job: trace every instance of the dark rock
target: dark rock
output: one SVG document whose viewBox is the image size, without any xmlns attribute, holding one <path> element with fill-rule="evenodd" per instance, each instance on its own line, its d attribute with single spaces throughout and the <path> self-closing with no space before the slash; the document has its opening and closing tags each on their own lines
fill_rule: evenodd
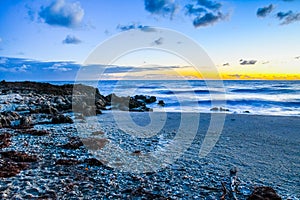
<svg viewBox="0 0 300 200">
<path fill-rule="evenodd" d="M 11 142 L 11 135 L 8 133 L 4 133 L 0 135 L 0 149 L 3 148 L 5 148 L 9 146 Z"/>
<path fill-rule="evenodd" d="M 61 146 L 62 148 L 67 149 L 72 149 L 74 150 L 80 148 L 82 145 L 83 147 L 83 142 L 81 141 L 79 137 L 71 137 L 69 142 Z"/>
<path fill-rule="evenodd" d="M 129 189 L 124 190 L 121 192 L 126 194 L 126 193 L 131 195 L 132 199 L 134 197 L 144 197 L 141 199 L 156 199 L 165 200 L 169 199 L 165 197 L 158 194 L 155 194 L 149 191 L 148 191 L 142 187 L 137 187 L 139 188 L 133 189 L 129 188 Z"/>
<path fill-rule="evenodd" d="M 24 134 L 28 134 L 36 136 L 41 136 L 48 135 L 51 133 L 45 130 L 41 130 L 29 129 L 30 130 L 26 129 L 28 130 L 23 130 L 22 133 Z"/>
<path fill-rule="evenodd" d="M 137 150 L 133 152 L 132 155 L 138 156 L 142 155 L 141 151 L 139 150 Z"/>
<path fill-rule="evenodd" d="M 11 121 L 9 119 L 8 120 L 6 116 L 4 116 L 0 115 L 0 128 L 6 128 L 11 126 Z"/>
<path fill-rule="evenodd" d="M 247 110 L 242 113 L 249 113 L 251 112 Z"/>
<path fill-rule="evenodd" d="M 100 98 L 95 102 L 97 103 L 95 103 L 97 108 L 100 109 L 105 109 L 106 105 L 106 100 L 104 98 Z"/>
<path fill-rule="evenodd" d="M 219 111 L 219 108 L 218 107 L 214 107 L 209 110 L 211 111 Z"/>
<path fill-rule="evenodd" d="M 14 120 L 18 120 L 20 119 L 20 115 L 18 113 L 10 111 L 6 111 L 8 112 L 4 112 L 0 113 L 0 127 L 5 128 L 10 128 L 11 126 L 11 122 L 16 121 Z"/>
<path fill-rule="evenodd" d="M 33 123 L 32 124 L 32 120 L 30 116 L 22 116 L 20 120 L 20 126 L 25 127 L 31 127 Z"/>
<path fill-rule="evenodd" d="M 100 161 L 94 158 L 87 158 L 89 159 L 85 159 L 84 162 L 85 163 L 89 166 L 103 166 L 104 164 Z"/>
<path fill-rule="evenodd" d="M 230 110 L 222 107 L 217 108 L 219 107 L 214 107 L 209 110 L 211 111 L 216 111 L 227 112 Z"/>
<path fill-rule="evenodd" d="M 74 123 L 71 117 L 69 116 L 65 116 L 61 114 L 60 115 L 54 116 L 53 117 L 51 121 L 53 124 L 69 123 Z"/>
<path fill-rule="evenodd" d="M 30 113 L 32 114 L 41 113 L 48 114 L 52 114 L 54 115 L 59 113 L 59 111 L 55 108 L 49 105 L 43 105 L 38 108 L 34 109 L 30 109 Z"/>
<path fill-rule="evenodd" d="M 20 171 L 26 169 L 28 165 L 26 163 L 22 163 L 14 162 L 8 159 L 6 160 L 1 160 L 0 158 L 0 177 L 3 178 L 7 178 L 12 177 L 20 173 Z"/>
<path fill-rule="evenodd" d="M 220 107 L 219 110 L 223 112 L 228 112 L 230 110 L 225 108 Z"/>
<path fill-rule="evenodd" d="M 77 160 L 71 159 L 60 159 L 56 161 L 55 164 L 58 165 L 76 165 L 81 164 L 81 162 Z"/>
<path fill-rule="evenodd" d="M 248 199 L 249 200 L 280 200 L 282 199 L 276 192 L 273 188 L 265 186 L 259 186 L 261 187 L 256 187 Z"/>
<path fill-rule="evenodd" d="M 157 101 L 155 100 L 157 100 L 155 96 L 146 96 L 146 98 L 145 102 L 148 103 L 153 103 Z"/>
<path fill-rule="evenodd" d="M 165 104 L 163 100 L 159 100 L 158 105 L 163 106 L 165 106 Z"/>
<path fill-rule="evenodd" d="M 142 95 L 136 95 L 135 94 L 134 99 L 139 100 L 145 101 L 146 100 L 146 96 Z"/>
<path fill-rule="evenodd" d="M 15 162 L 36 162 L 37 160 L 37 156 L 33 155 L 29 155 L 23 152 L 11 151 L 7 151 L 5 152 L 0 152 L 0 153 L 2 156 L 2 158 L 6 158 L 11 160 Z"/>
<path fill-rule="evenodd" d="M 106 134 L 102 131 L 94 131 L 94 133 L 93 131 L 91 135 L 102 135 Z"/>
</svg>

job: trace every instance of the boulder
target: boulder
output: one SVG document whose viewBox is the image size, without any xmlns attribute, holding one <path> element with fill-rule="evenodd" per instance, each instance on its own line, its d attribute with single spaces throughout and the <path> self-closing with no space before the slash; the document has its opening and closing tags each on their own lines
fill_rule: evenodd
<svg viewBox="0 0 300 200">
<path fill-rule="evenodd" d="M 157 100 L 155 96 L 146 96 L 146 98 L 145 102 L 148 103 L 153 103 L 157 101 L 155 100 Z"/>
<path fill-rule="evenodd" d="M 163 100 L 159 100 L 158 105 L 163 106 L 165 106 L 165 104 Z"/>
<path fill-rule="evenodd" d="M 261 187 L 256 187 L 252 193 L 247 200 L 280 200 L 282 199 L 276 192 L 273 188 L 265 186 L 259 186 Z"/>
<path fill-rule="evenodd" d="M 84 160 L 84 164 L 85 163 L 89 166 L 103 166 L 104 164 L 100 161 L 94 158 L 88 158 Z"/>
<path fill-rule="evenodd" d="M 67 115 L 67 116 L 60 114 L 59 115 L 53 116 L 52 120 L 50 121 L 54 124 L 69 123 L 74 123 L 71 117 Z"/>
<path fill-rule="evenodd" d="M 31 116 L 22 116 L 20 120 L 20 124 L 18 124 L 22 127 L 31 127 L 33 123 L 32 122 Z"/>
<path fill-rule="evenodd" d="M 77 160 L 71 159 L 60 159 L 56 161 L 55 164 L 58 165 L 76 165 L 81 164 L 81 162 Z"/>
<path fill-rule="evenodd" d="M 20 171 L 26 169 L 28 165 L 26 163 L 22 163 L 14 162 L 10 160 L 1 160 L 0 158 L 0 169 L 1 167 L 0 173 L 0 177 L 3 178 L 7 178 L 12 177 L 20 173 Z"/>
<path fill-rule="evenodd" d="M 37 156 L 33 155 L 29 155 L 23 152 L 11 151 L 8 151 L 4 152 L 0 152 L 0 156 L 1 154 L 2 158 L 5 158 L 15 162 L 36 162 L 37 160 Z"/>
<path fill-rule="evenodd" d="M 67 149 L 72 149 L 74 150 L 80 148 L 82 145 L 83 147 L 83 144 L 79 137 L 71 137 L 68 143 L 67 143 L 63 145 L 61 145 L 62 148 Z"/>
<path fill-rule="evenodd" d="M 28 129 L 24 129 L 26 130 L 22 130 L 21 133 L 25 134 L 29 134 L 35 136 L 41 136 L 48 135 L 51 133 L 46 130 L 42 130 Z"/>
</svg>

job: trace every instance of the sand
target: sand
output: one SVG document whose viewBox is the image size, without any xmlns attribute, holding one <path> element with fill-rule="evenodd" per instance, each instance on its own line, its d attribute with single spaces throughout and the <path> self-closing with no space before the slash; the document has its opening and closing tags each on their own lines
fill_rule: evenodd
<svg viewBox="0 0 300 200">
<path fill-rule="evenodd" d="M 221 177 L 229 177 L 229 170 L 235 165 L 239 170 L 238 175 L 244 184 L 249 183 L 250 189 L 256 186 L 264 185 L 271 186 L 282 195 L 285 197 L 295 197 L 300 198 L 299 176 L 300 172 L 300 139 L 299 135 L 300 127 L 300 117 L 286 116 L 265 116 L 242 114 L 227 114 L 227 115 L 216 113 L 212 114 L 174 113 L 168 113 L 166 118 L 162 113 L 132 113 L 129 122 L 126 114 L 118 114 L 106 113 L 100 116 L 100 129 L 107 133 L 112 137 L 110 139 L 122 147 L 121 151 L 113 151 L 118 155 L 123 155 L 115 157 L 111 154 L 107 158 L 112 167 L 126 171 L 136 171 L 149 170 L 147 166 L 143 168 L 134 167 L 143 164 L 147 165 L 150 161 L 150 169 L 154 170 L 159 170 L 155 161 L 163 168 L 164 164 L 169 164 L 174 167 L 178 164 L 196 177 L 199 176 L 207 176 L 207 172 L 216 183 L 212 184 L 211 187 L 217 187 L 223 181 Z M 132 152 L 137 150 L 145 153 L 145 157 L 149 159 L 153 155 L 154 159 L 138 161 L 132 160 L 128 154 L 121 154 L 125 151 Z M 152 149 L 142 146 L 146 143 L 135 139 L 139 137 L 145 138 L 147 142 L 151 138 L 152 145 L 161 147 Z M 201 149 L 212 150 L 206 155 L 198 155 Z M 150 123 L 149 114 L 153 115 L 153 119 L 159 119 L 158 122 L 154 120 Z M 130 125 L 131 119 L 136 122 L 139 126 Z M 205 140 L 210 142 L 207 148 L 203 147 Z M 135 136 L 135 130 L 129 134 L 131 128 L 138 131 Z M 114 165 L 115 159 L 120 161 L 118 165 Z M 114 116 L 117 117 L 118 124 L 115 123 Z M 164 127 L 160 127 L 164 123 L 164 119 L 167 119 Z M 123 156 L 123 164 L 119 159 Z M 100 157 L 105 159 L 103 152 Z M 130 164 L 135 163 L 132 165 L 126 163 L 128 158 Z M 158 137 L 154 136 L 157 130 Z M 224 126 L 221 126 L 224 118 Z M 243 194 L 247 194 L 247 188 Z M 196 122 L 199 121 L 198 128 Z M 107 149 L 103 149 L 104 154 Z M 120 138 L 124 139 L 121 143 Z M 220 131 L 220 135 L 216 132 Z M 124 156 L 128 156 L 125 160 Z M 188 193 L 192 191 L 184 191 Z"/>
<path fill-rule="evenodd" d="M 86 124 L 79 120 L 74 124 L 42 125 L 36 125 L 34 129 L 44 129 L 49 131 L 49 135 L 37 136 L 19 133 L 11 129 L 0 129 L 3 132 L 12 133 L 11 145 L 1 151 L 15 150 L 27 152 L 38 156 L 38 162 L 34 164 L 17 175 L 9 178 L 0 178 L 0 197 L 8 199 L 15 198 L 25 199 L 42 197 L 63 198 L 138 198 L 203 199 L 219 199 L 222 194 L 222 181 L 229 185 L 229 170 L 235 165 L 238 169 L 238 176 L 241 182 L 238 197 L 243 200 L 253 191 L 254 187 L 263 185 L 273 187 L 283 199 L 300 199 L 299 177 L 300 171 L 300 139 L 299 135 L 300 125 L 300 117 L 263 116 L 230 114 L 200 114 L 200 120 L 197 114 L 187 113 L 130 113 L 130 117 L 142 127 L 129 123 L 124 116 L 128 116 L 128 112 L 119 112 L 117 124 L 114 119 L 112 112 L 107 111 L 101 115 L 86 118 Z M 94 148 L 88 153 L 84 145 L 74 149 L 63 149 L 64 144 L 78 136 L 83 137 L 95 137 L 100 141 L 105 141 L 99 149 Z M 205 139 L 212 144 L 212 149 L 204 148 L 207 155 L 199 156 L 199 152 L 204 142 L 212 115 L 216 120 L 212 126 L 210 137 Z M 104 165 L 89 165 L 85 160 L 96 156 Z M 154 116 L 157 121 L 152 128 L 149 124 L 149 114 Z M 220 126 L 222 117 L 226 117 L 224 127 Z M 221 127 L 220 136 L 217 130 Z M 148 173 L 140 173 L 146 169 Z M 149 167 L 153 167 L 152 173 Z"/>
</svg>

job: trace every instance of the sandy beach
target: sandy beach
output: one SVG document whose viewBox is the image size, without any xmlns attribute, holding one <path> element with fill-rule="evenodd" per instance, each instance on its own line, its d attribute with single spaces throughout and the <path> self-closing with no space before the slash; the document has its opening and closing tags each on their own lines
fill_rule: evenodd
<svg viewBox="0 0 300 200">
<path fill-rule="evenodd" d="M 112 198 L 131 199 L 218 199 L 222 196 L 222 182 L 230 184 L 229 172 L 232 167 L 237 167 L 240 182 L 238 195 L 239 199 L 246 199 L 256 186 L 271 186 L 284 199 L 298 199 L 300 194 L 298 178 L 300 172 L 299 143 L 300 117 L 263 116 L 230 114 L 226 115 L 225 123 L 219 138 L 214 146 L 207 156 L 200 158 L 199 151 L 210 122 L 211 115 L 224 115 L 222 114 L 200 114 L 199 126 L 192 142 L 185 152 L 178 159 L 173 162 L 154 172 L 144 173 L 135 173 L 122 170 L 123 163 L 118 157 L 118 151 L 115 151 L 116 156 L 114 161 L 119 159 L 119 167 L 113 168 L 110 164 L 111 160 L 100 160 L 96 152 L 102 152 L 100 158 L 105 157 L 105 152 L 111 143 L 120 146 L 128 156 L 122 160 L 127 161 L 165 148 L 175 138 L 181 119 L 181 113 L 166 113 L 166 123 L 158 133 L 149 137 L 139 138 L 120 130 L 120 124 L 115 123 L 112 112 L 108 111 L 96 117 L 87 117 L 85 122 L 78 120 L 73 124 L 57 124 L 35 125 L 33 129 L 47 131 L 46 135 L 35 135 L 30 132 L 7 128 L 1 128 L 1 134 L 7 133 L 11 135 L 10 145 L 1 149 L 1 152 L 10 151 L 26 152 L 27 154 L 36 156 L 37 160 L 15 175 L 7 178 L 0 178 L 1 199 L 47 198 L 45 199 L 78 198 L 89 199 L 93 198 L 106 199 Z M 149 113 L 135 113 L 130 113 L 131 118 L 141 126 L 149 124 Z M 86 137 L 93 138 L 94 141 L 103 141 L 98 149 L 89 151 L 90 147 L 79 142 Z M 186 119 L 192 123 L 187 126 L 194 126 L 195 113 L 185 113 Z M 80 126 L 87 128 L 84 135 L 81 131 Z M 159 113 L 153 113 L 151 115 L 161 117 Z M 2 154 L 1 164 L 6 159 Z M 129 116 L 127 111 L 120 114 Z M 147 128 L 143 129 L 147 134 Z"/>
</svg>

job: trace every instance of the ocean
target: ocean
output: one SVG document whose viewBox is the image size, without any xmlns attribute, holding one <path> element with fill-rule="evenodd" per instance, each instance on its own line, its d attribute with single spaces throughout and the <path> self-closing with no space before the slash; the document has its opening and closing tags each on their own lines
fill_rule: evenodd
<svg viewBox="0 0 300 200">
<path fill-rule="evenodd" d="M 221 111 L 210 111 L 214 107 L 221 107 L 229 110 L 228 113 L 239 113 L 265 115 L 300 116 L 300 81 L 235 81 L 231 80 L 219 81 L 187 80 L 102 80 L 98 81 L 82 81 L 78 82 L 99 88 L 101 94 L 106 95 L 114 93 L 120 96 L 132 96 L 141 94 L 144 95 L 156 96 L 158 100 L 162 100 L 166 103 L 164 107 L 160 106 L 155 103 L 148 105 L 154 112 L 158 111 L 175 112 L 201 112 L 208 113 Z M 46 81 L 58 85 L 74 83 L 70 81 Z"/>
</svg>

